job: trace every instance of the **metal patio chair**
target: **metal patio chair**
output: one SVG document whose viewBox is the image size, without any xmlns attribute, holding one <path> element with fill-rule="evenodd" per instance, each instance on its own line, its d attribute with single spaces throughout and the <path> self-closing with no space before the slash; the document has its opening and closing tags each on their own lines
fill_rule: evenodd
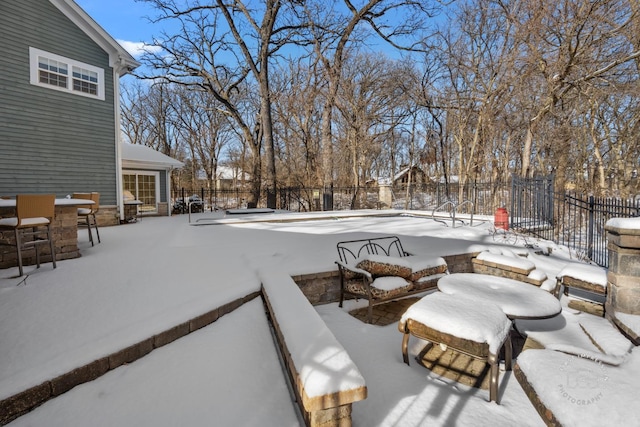
<svg viewBox="0 0 640 427">
<path fill-rule="evenodd" d="M 51 226 L 53 220 L 55 209 L 55 194 L 37 195 L 20 194 L 16 196 L 16 216 L 7 218 L 0 219 L 0 231 L 14 231 L 15 235 L 15 244 L 7 243 L 0 243 L 1 245 L 16 246 L 19 271 L 19 276 L 23 276 L 22 254 L 22 250 L 34 247 L 36 255 L 36 262 L 38 269 L 40 266 L 40 256 L 38 248 L 41 244 L 49 244 L 52 260 L 53 268 L 56 268 L 55 250 Z"/>
<path fill-rule="evenodd" d="M 91 200 L 95 203 L 92 205 L 82 205 L 78 206 L 78 227 L 87 227 L 91 244 L 94 246 L 94 242 L 91 229 L 92 225 L 95 229 L 99 244 L 100 242 L 99 230 L 97 225 L 96 214 L 99 210 L 99 206 L 100 194 L 97 192 L 93 192 L 89 193 L 73 193 L 72 198 L 77 199 L 84 199 Z"/>
</svg>

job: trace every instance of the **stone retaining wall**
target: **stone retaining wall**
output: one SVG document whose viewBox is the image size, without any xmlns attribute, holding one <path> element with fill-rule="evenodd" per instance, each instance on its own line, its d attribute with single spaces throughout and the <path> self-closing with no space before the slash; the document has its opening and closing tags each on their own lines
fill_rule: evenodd
<svg viewBox="0 0 640 427">
<path fill-rule="evenodd" d="M 321 273 L 291 276 L 297 284 L 309 301 L 314 305 L 338 302 L 340 297 L 340 276 L 336 267 L 336 270 Z M 446 262 L 450 273 L 460 273 L 473 272 L 473 265 L 472 260 L 478 253 L 467 253 L 465 254 L 443 256 Z"/>
<path fill-rule="evenodd" d="M 261 274 L 262 288 L 262 295 L 269 319 L 274 329 L 276 339 L 298 405 L 307 427 L 346 427 L 352 425 L 351 413 L 353 403 L 367 398 L 367 388 L 365 382 L 354 363 L 305 296 L 291 277 L 282 272 Z M 318 357 L 320 352 L 325 352 L 330 347 L 332 358 Z M 340 366 L 334 365 L 333 358 L 340 360 Z M 294 325 L 304 325 L 304 332 L 299 327 Z M 349 373 L 349 378 L 345 379 L 345 373 Z M 310 395 L 307 386 L 313 391 Z"/>
</svg>

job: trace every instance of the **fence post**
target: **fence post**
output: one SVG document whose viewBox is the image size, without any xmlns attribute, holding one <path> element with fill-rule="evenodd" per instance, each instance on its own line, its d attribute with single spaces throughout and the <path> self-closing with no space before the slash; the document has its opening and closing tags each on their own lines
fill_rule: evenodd
<svg viewBox="0 0 640 427">
<path fill-rule="evenodd" d="M 546 182 L 547 190 L 547 218 L 552 228 L 555 226 L 554 215 L 554 201 L 555 203 L 554 194 L 554 176 L 553 174 L 547 178 L 547 184 Z"/>
<path fill-rule="evenodd" d="M 519 195 L 516 194 L 516 178 L 513 174 L 512 176 L 511 195 L 511 203 L 510 216 L 511 216 L 510 220 L 510 224 L 514 227 L 516 223 L 515 221 L 516 215 L 515 208 L 516 198 L 519 198 Z"/>
<path fill-rule="evenodd" d="M 588 221 L 589 221 L 588 225 L 587 248 L 587 257 L 592 260 L 593 252 L 594 228 L 594 206 L 595 208 L 594 196 L 589 196 L 589 210 L 588 212 L 589 216 Z"/>
<path fill-rule="evenodd" d="M 323 192 L 323 210 L 326 211 L 331 211 L 334 209 L 333 206 L 333 196 L 334 198 L 333 189 L 333 182 L 328 189 L 325 185 Z"/>
<path fill-rule="evenodd" d="M 275 209 L 277 204 L 277 200 L 276 189 L 267 188 L 267 207 L 273 209 Z"/>
</svg>

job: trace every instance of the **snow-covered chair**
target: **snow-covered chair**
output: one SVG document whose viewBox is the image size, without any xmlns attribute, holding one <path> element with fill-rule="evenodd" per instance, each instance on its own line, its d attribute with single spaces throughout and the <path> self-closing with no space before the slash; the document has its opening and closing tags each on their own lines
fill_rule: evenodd
<svg viewBox="0 0 640 427">
<path fill-rule="evenodd" d="M 438 279 L 449 273 L 446 262 L 442 257 L 412 255 L 405 251 L 400 240 L 397 236 L 382 237 L 338 242 L 337 247 L 339 258 L 337 262 L 340 274 L 340 308 L 346 296 L 368 299 L 367 322 L 371 323 L 373 306 L 410 295 L 436 289 Z"/>
<path fill-rule="evenodd" d="M 442 344 L 454 350 L 484 361 L 490 365 L 490 400 L 499 403 L 498 390 L 500 350 L 504 347 L 505 353 L 505 370 L 511 370 L 512 347 L 510 336 L 510 331 L 512 323 L 498 306 L 487 304 L 479 305 L 475 299 L 459 296 L 453 296 L 438 292 L 426 296 L 411 306 L 402 316 L 398 326 L 400 331 L 404 334 L 402 344 L 403 361 L 409 365 L 408 350 L 409 335 L 428 341 L 432 344 Z"/>
</svg>

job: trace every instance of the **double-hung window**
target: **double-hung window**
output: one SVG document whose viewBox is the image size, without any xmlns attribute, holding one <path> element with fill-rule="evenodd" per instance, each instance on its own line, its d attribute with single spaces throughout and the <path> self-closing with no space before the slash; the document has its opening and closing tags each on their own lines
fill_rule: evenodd
<svg viewBox="0 0 640 427">
<path fill-rule="evenodd" d="M 31 84 L 79 95 L 104 100 L 104 70 L 100 68 L 38 49 L 30 47 L 30 80 Z"/>
</svg>

